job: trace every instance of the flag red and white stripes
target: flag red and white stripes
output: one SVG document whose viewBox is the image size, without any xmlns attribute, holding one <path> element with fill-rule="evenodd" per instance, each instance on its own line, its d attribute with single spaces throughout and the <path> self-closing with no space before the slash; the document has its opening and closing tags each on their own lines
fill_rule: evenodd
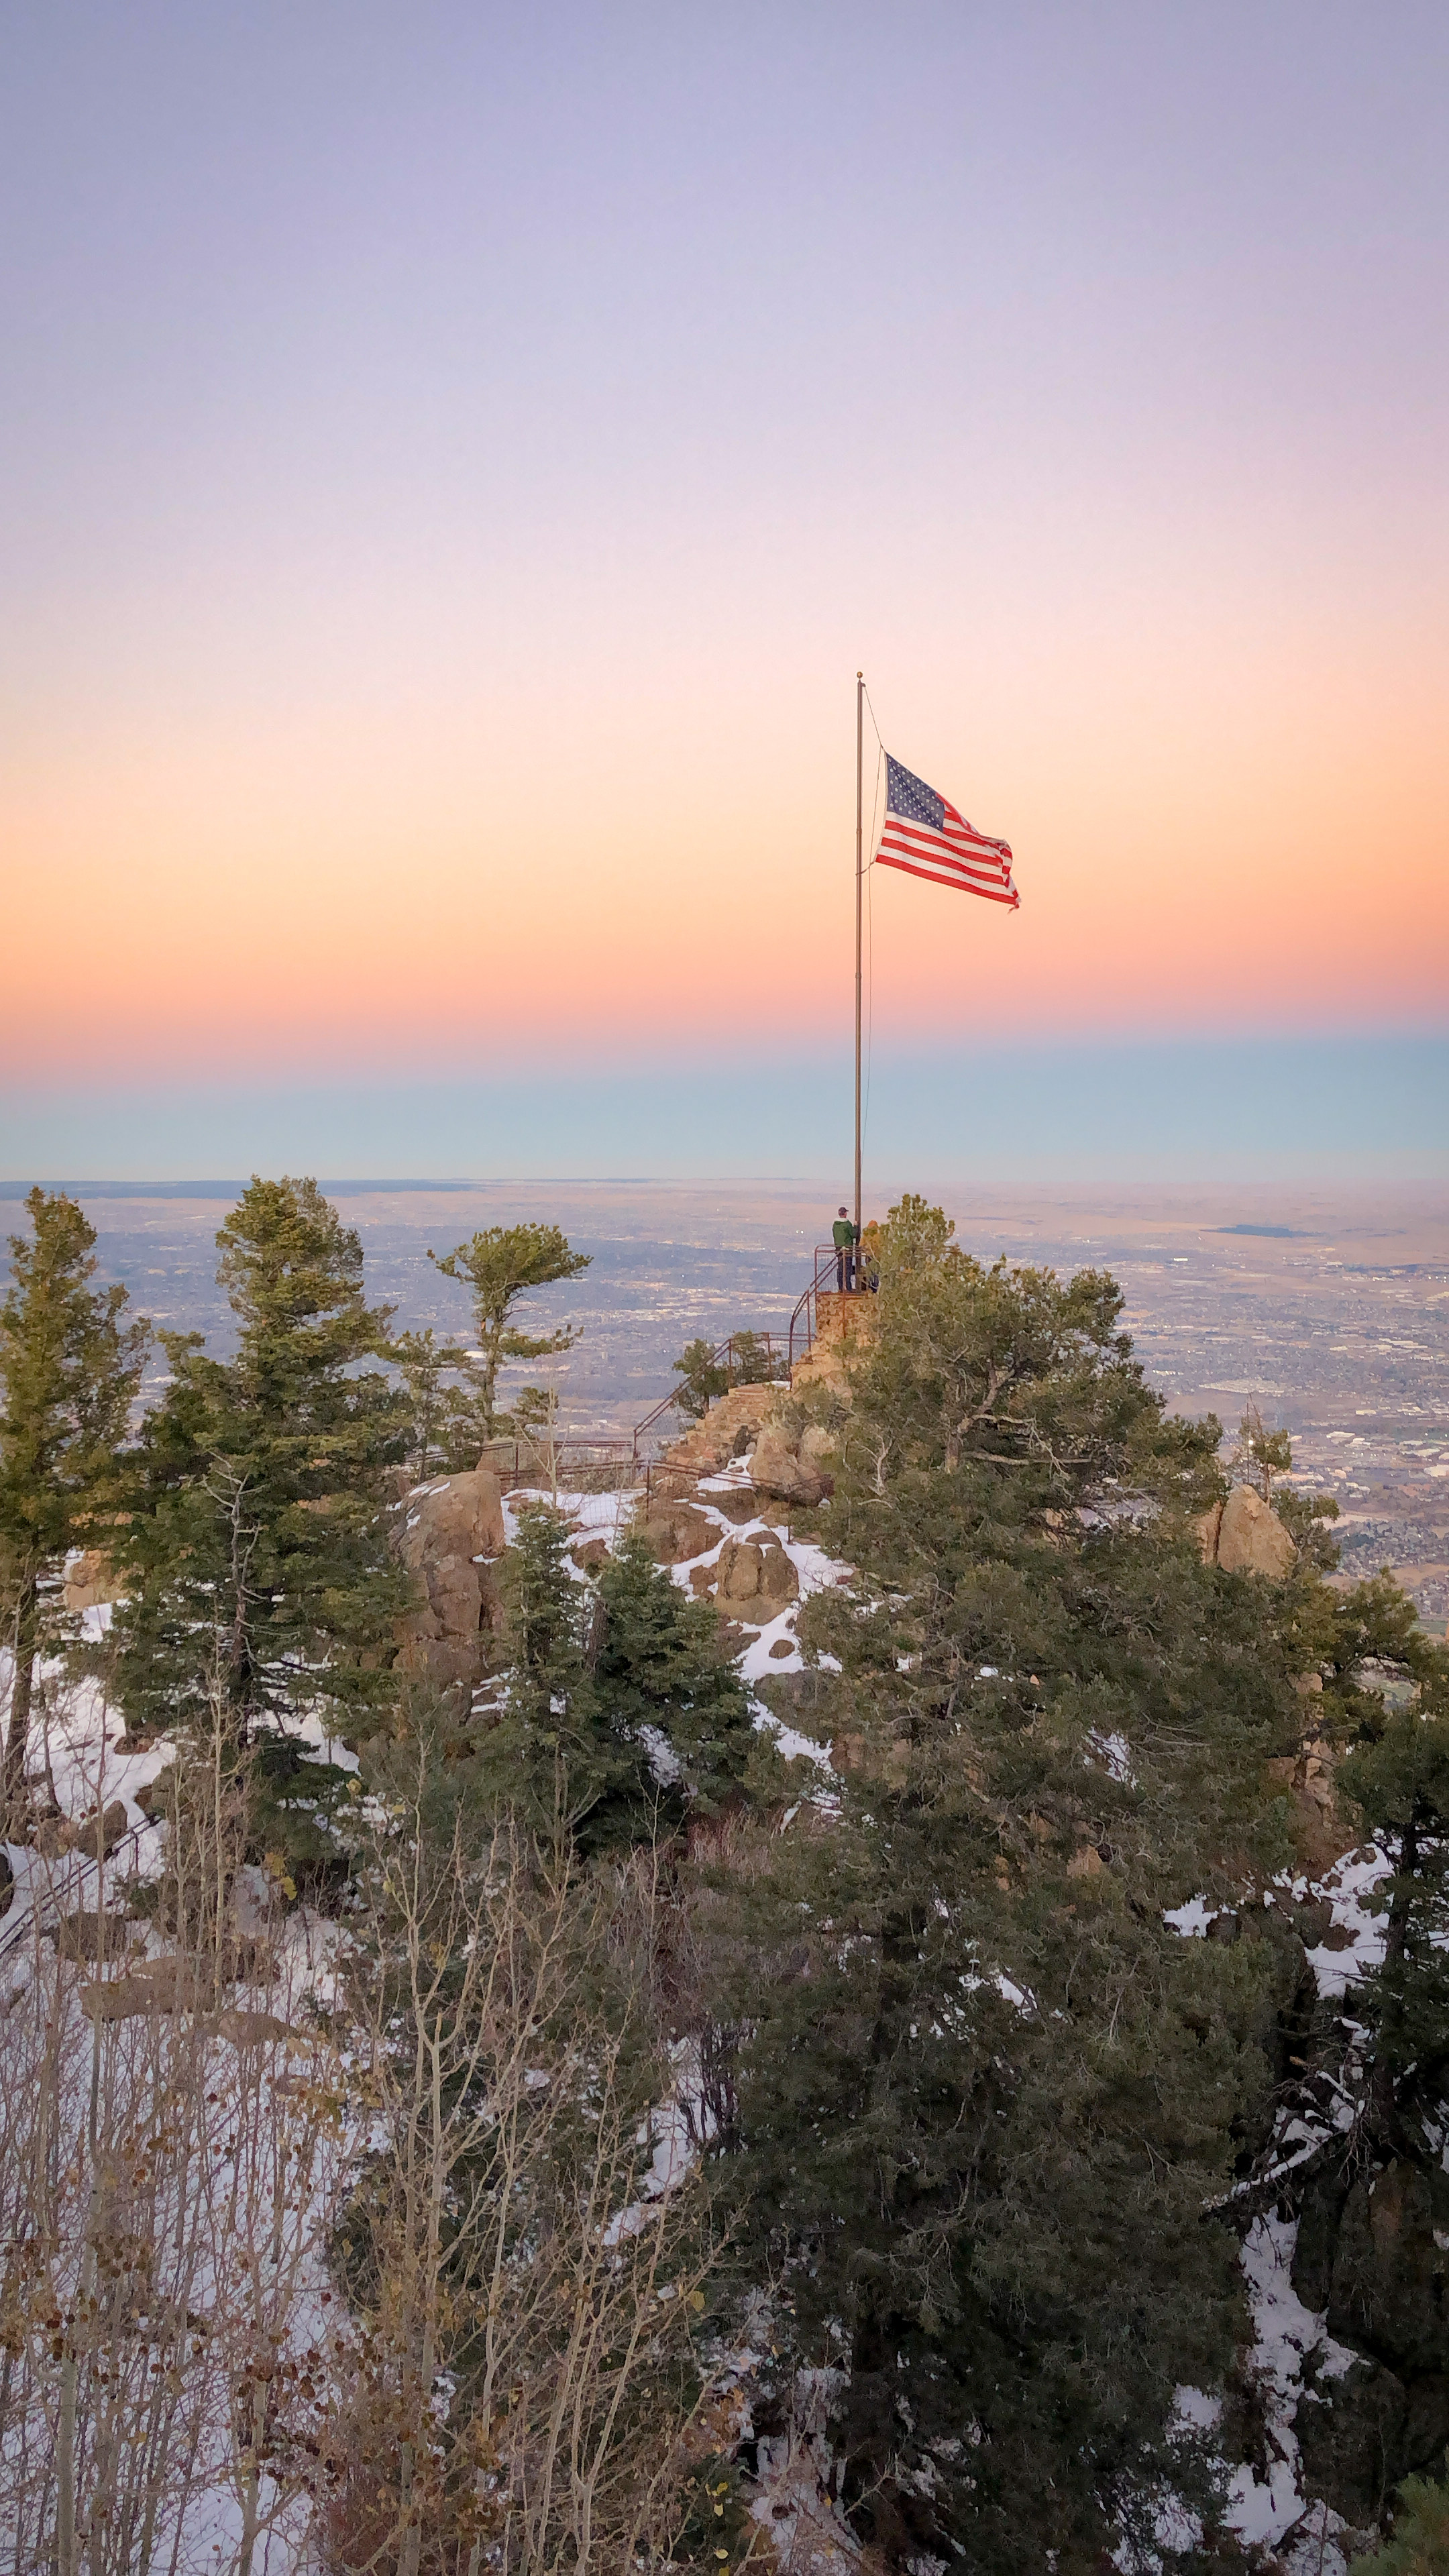
<svg viewBox="0 0 1449 2576">
<path fill-rule="evenodd" d="M 1012 852 L 1005 842 L 977 833 L 952 805 L 888 754 L 886 812 L 875 862 L 1016 908 L 1020 900 L 1012 880 Z"/>
</svg>

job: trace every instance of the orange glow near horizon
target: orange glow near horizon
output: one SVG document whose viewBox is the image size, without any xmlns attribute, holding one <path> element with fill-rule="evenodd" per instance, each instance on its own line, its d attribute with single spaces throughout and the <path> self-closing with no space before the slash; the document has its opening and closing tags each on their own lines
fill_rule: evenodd
<svg viewBox="0 0 1449 2576">
<path fill-rule="evenodd" d="M 622 1061 L 684 1038 L 814 1046 L 848 1027 L 853 816 L 848 673 L 829 711 L 814 674 L 797 729 L 781 687 L 752 705 L 738 694 L 722 728 L 666 690 L 656 726 L 646 681 L 632 702 L 550 709 L 549 725 L 511 725 L 507 760 L 476 721 L 307 723 L 90 747 L 84 762 L 57 744 L 7 779 L 11 880 L 1 1042 L 11 1077 L 331 1069 L 488 1061 L 501 1045 L 528 1064 L 603 1046 Z M 894 687 L 891 745 L 982 825 L 1012 839 L 1023 906 L 1017 917 L 881 872 L 870 888 L 876 1036 L 914 1040 L 1435 1024 L 1449 996 L 1449 761 L 1401 687 L 1326 693 L 1313 669 L 1242 674 L 1231 691 L 1202 671 L 1095 670 L 1086 689 L 1061 649 L 1025 720 L 998 680 L 990 734 Z"/>
</svg>

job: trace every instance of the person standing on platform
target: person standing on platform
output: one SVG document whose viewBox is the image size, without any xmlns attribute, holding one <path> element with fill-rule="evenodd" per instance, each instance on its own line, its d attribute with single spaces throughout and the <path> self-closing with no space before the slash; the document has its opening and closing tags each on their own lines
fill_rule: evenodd
<svg viewBox="0 0 1449 2576">
<path fill-rule="evenodd" d="M 855 1280 L 859 1292 L 878 1292 L 880 1283 L 879 1257 L 881 1236 L 879 1221 L 872 1219 L 864 1226 L 855 1256 Z"/>
<path fill-rule="evenodd" d="M 836 1254 L 838 1290 L 842 1293 L 849 1292 L 853 1286 L 854 1248 L 857 1238 L 846 1207 L 842 1205 L 832 1229 L 832 1239 Z"/>
</svg>

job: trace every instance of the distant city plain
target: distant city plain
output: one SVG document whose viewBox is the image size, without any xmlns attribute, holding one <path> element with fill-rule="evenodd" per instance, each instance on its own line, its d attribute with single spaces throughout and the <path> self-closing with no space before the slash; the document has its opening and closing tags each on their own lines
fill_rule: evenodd
<svg viewBox="0 0 1449 2576">
<path fill-rule="evenodd" d="M 1125 1322 L 1149 1377 L 1179 1410 L 1236 1421 L 1249 1401 L 1292 1431 L 1301 1480 L 1339 1498 L 1346 1573 L 1391 1565 L 1436 1626 L 1449 1611 L 1449 1200 L 1440 1186 L 1256 1185 L 1241 1188 L 942 1191 L 964 1245 L 981 1259 L 1111 1269 L 1126 1294 Z M 538 1330 L 575 1323 L 579 1342 L 565 1358 L 514 1374 L 555 1379 L 567 1429 L 615 1433 L 629 1429 L 671 1388 L 671 1364 L 688 1341 L 749 1327 L 783 1336 L 841 1196 L 839 1183 L 652 1183 L 639 1180 L 428 1185 L 328 1184 L 364 1246 L 368 1295 L 396 1307 L 398 1323 L 467 1340 L 466 1295 L 427 1260 L 490 1224 L 557 1222 L 592 1264 L 578 1281 L 529 1300 Z M 227 1211 L 228 1183 L 158 1194 L 74 1185 L 96 1227 L 103 1275 L 126 1283 L 136 1307 L 169 1330 L 201 1331 L 220 1353 L 229 1345 L 231 1316 L 215 1280 L 214 1236 Z M 884 1213 L 891 1191 L 879 1191 L 866 1213 Z"/>
</svg>

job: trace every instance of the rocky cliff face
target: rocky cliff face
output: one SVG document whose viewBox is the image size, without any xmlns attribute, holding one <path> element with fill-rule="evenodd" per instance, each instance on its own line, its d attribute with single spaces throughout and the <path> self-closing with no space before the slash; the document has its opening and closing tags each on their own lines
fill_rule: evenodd
<svg viewBox="0 0 1449 2576">
<path fill-rule="evenodd" d="M 418 1608 L 398 1626 L 398 1663 L 405 1671 L 426 1671 L 440 1683 L 472 1684 L 482 1677 L 489 1643 L 499 1623 L 500 1603 L 495 1564 L 506 1544 L 500 1480 L 493 1472 L 481 1469 L 433 1480 L 406 1495 L 393 1543 L 400 1561 L 417 1579 L 423 1596 Z"/>
<path fill-rule="evenodd" d="M 1327 2334 L 1350 2358 L 1336 2373 L 1308 2373 L 1294 2419 L 1306 2487 L 1352 2526 L 1376 2520 L 1387 2494 L 1409 2474 L 1435 2471 L 1449 2439 L 1449 2180 L 1442 2171 L 1399 2158 L 1374 2173 L 1325 2173 L 1310 2183 L 1302 2195 L 1291 2269 L 1292 2287 L 1306 2309 L 1322 2316 Z"/>
<path fill-rule="evenodd" d="M 877 1298 L 869 1293 L 838 1294 L 821 1292 L 816 1301 L 816 1334 L 809 1352 L 796 1364 L 792 1374 L 792 1389 L 802 1392 L 808 1388 L 824 1388 L 841 1394 L 848 1391 L 850 1369 L 864 1353 L 877 1328 L 879 1309 Z"/>
</svg>

